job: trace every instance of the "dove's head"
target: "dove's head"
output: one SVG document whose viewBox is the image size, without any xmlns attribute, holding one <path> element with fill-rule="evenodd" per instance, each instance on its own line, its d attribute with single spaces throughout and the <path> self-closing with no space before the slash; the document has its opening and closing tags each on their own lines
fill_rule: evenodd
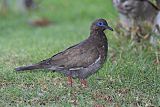
<svg viewBox="0 0 160 107">
<path fill-rule="evenodd" d="M 109 30 L 113 31 L 114 30 L 110 27 L 105 19 L 98 19 L 94 21 L 91 26 L 91 30 L 96 30 L 103 31 L 108 29 Z"/>
</svg>

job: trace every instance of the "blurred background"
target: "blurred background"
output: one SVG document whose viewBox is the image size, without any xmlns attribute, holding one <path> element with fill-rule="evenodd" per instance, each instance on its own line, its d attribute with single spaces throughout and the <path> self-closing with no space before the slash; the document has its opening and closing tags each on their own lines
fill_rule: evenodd
<svg viewBox="0 0 160 107">
<path fill-rule="evenodd" d="M 104 0 L 99 2 L 98 0 L 93 2 L 89 0 L 79 1 L 74 1 L 67 0 L 69 1 L 58 0 L 60 1 L 52 0 L 43 1 L 39 0 L 1 0 L 0 4 L 1 8 L 0 13 L 0 28 L 1 32 L 0 37 L 0 53 L 3 57 L 3 55 L 8 55 L 11 57 L 6 57 L 10 60 L 16 55 L 17 58 L 23 59 L 28 62 L 31 62 L 25 59 L 33 55 L 34 56 L 31 60 L 34 62 L 33 60 L 38 58 L 39 60 L 46 57 L 51 56 L 55 53 L 63 49 L 81 41 L 85 39 L 89 36 L 90 28 L 92 21 L 98 18 L 106 18 L 111 26 L 113 25 L 114 19 L 116 19 L 116 12 L 113 8 L 112 1 L 106 1 Z M 21 63 L 13 63 L 17 65 L 24 63 L 23 60 L 17 60 Z M 112 32 L 109 32 L 108 36 L 109 38 L 113 38 L 113 34 L 109 35 Z M 41 57 L 38 56 L 41 55 Z M 40 51 L 42 52 L 37 52 Z"/>
<path fill-rule="evenodd" d="M 90 24 L 97 18 L 104 18 L 108 19 L 110 25 L 112 25 L 112 20 L 116 18 L 116 12 L 113 10 L 112 1 L 103 1 L 99 2 L 98 0 L 93 2 L 87 0 L 82 2 L 78 1 L 71 2 L 73 1 L 67 1 L 59 0 L 61 1 L 49 0 L 45 1 L 37 0 L 27 0 L 32 2 L 27 8 L 27 2 L 25 5 L 25 0 L 1 0 L 1 6 L 0 21 L 1 19 L 0 27 L 1 31 L 0 42 L 1 53 L 9 48 L 10 48 L 10 52 L 14 50 L 15 51 L 31 50 L 31 48 L 41 49 L 45 49 L 52 53 L 56 50 L 55 45 L 58 50 L 61 46 L 63 50 L 63 48 L 70 45 L 78 42 L 86 38 L 89 34 Z M 52 50 L 48 50 L 48 48 Z"/>
<path fill-rule="evenodd" d="M 160 105 L 160 49 L 159 35 L 160 31 L 159 29 L 160 23 L 159 4 L 160 4 L 159 0 L 81 0 L 0 0 L 0 106 L 37 106 L 41 105 L 46 106 L 84 106 L 101 107 L 110 106 L 114 107 L 129 106 L 138 107 L 142 106 L 151 107 L 155 107 Z M 91 22 L 98 18 L 105 18 L 114 30 L 114 32 L 107 31 L 106 34 L 109 44 L 108 60 L 100 72 L 90 78 L 89 79 L 89 88 L 85 89 L 86 90 L 80 88 L 78 83 L 72 88 L 66 86 L 65 77 L 59 74 L 41 70 L 34 72 L 16 73 L 13 69 L 18 66 L 31 64 L 50 57 L 54 54 L 64 49 L 85 39 L 89 36 Z"/>
</svg>

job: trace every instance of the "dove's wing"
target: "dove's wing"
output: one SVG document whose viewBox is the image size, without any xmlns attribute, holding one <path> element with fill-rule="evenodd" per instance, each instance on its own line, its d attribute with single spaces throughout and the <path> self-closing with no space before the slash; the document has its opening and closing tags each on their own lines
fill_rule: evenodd
<svg viewBox="0 0 160 107">
<path fill-rule="evenodd" d="M 42 61 L 41 64 L 45 66 L 45 65 L 49 65 L 48 66 L 47 68 L 51 68 L 52 66 L 52 68 L 56 67 L 66 69 L 72 69 L 72 68 L 74 69 L 83 67 L 83 68 L 87 67 L 95 62 L 99 57 L 99 53 L 97 49 L 97 47 L 92 44 L 87 42 L 88 41 L 85 41 L 81 43 L 73 46 L 53 56 L 49 59 Z"/>
</svg>

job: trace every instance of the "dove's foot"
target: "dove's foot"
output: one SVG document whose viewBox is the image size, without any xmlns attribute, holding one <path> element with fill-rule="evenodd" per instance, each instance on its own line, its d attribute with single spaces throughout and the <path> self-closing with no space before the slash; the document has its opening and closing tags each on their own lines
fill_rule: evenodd
<svg viewBox="0 0 160 107">
<path fill-rule="evenodd" d="M 87 86 L 87 81 L 84 79 L 80 79 L 80 80 L 82 87 L 86 88 Z"/>
<path fill-rule="evenodd" d="M 71 76 L 68 76 L 68 85 L 72 87 L 73 81 Z"/>
</svg>

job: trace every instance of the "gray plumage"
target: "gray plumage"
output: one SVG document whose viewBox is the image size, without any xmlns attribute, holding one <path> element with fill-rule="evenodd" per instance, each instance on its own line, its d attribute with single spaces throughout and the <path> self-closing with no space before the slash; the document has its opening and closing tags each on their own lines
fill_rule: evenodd
<svg viewBox="0 0 160 107">
<path fill-rule="evenodd" d="M 130 25 L 133 20 L 134 22 L 139 24 L 140 23 L 144 21 L 147 21 L 153 24 L 156 16 L 157 16 L 159 10 L 158 9 L 155 5 L 154 5 L 148 0 L 113 0 L 113 3 L 118 12 L 119 12 L 120 16 L 123 16 L 121 20 L 130 20 L 128 21 L 127 21 L 129 26 L 132 26 Z M 126 19 L 123 18 L 125 17 Z"/>
<path fill-rule="evenodd" d="M 157 7 L 160 9 L 160 0 L 156 0 Z"/>
<path fill-rule="evenodd" d="M 158 29 L 160 25 L 160 19 L 159 19 L 160 13 L 158 8 L 152 3 L 148 0 L 113 0 L 114 7 L 116 8 L 119 14 L 120 22 L 121 25 L 125 32 L 126 36 L 130 36 L 134 39 L 134 40 L 139 41 L 141 40 L 141 37 L 147 35 L 144 33 L 151 32 L 157 34 L 155 35 L 160 35 L 160 32 L 159 34 Z M 150 43 L 155 46 L 157 41 L 154 35 L 149 35 L 150 37 Z M 138 29 L 137 28 L 142 30 L 139 30 L 139 34 L 143 34 L 141 36 L 137 35 L 137 30 L 134 29 Z M 150 31 L 146 30 L 145 32 L 145 27 L 150 27 Z M 132 32 L 136 31 L 136 35 L 135 35 L 131 36 L 134 33 L 131 32 L 134 31 Z M 157 2 L 158 4 L 158 1 Z"/>
</svg>

